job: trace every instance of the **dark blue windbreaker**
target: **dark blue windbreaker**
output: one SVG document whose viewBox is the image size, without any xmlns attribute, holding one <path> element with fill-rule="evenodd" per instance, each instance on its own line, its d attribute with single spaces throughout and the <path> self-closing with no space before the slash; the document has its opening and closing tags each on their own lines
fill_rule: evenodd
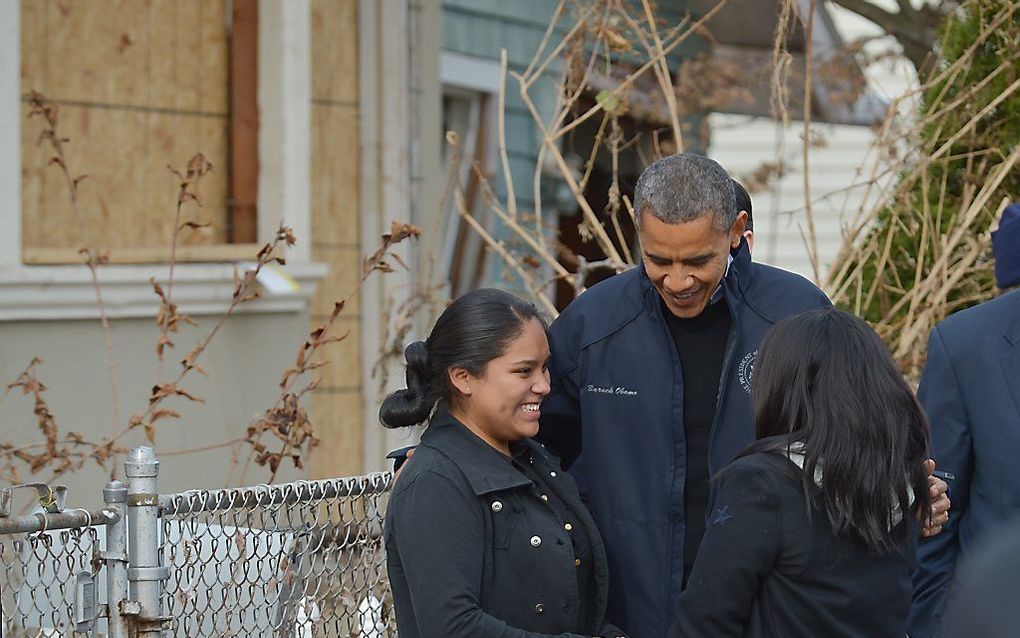
<svg viewBox="0 0 1020 638">
<path fill-rule="evenodd" d="M 641 267 L 604 280 L 575 299 L 550 328 L 552 392 L 543 402 L 539 439 L 555 451 L 576 479 L 603 536 L 610 566 L 610 591 L 607 618 L 634 638 L 662 638 L 671 624 L 683 575 L 685 450 L 683 419 L 683 378 L 675 345 L 664 319 L 661 300 Z M 817 287 L 796 274 L 752 262 L 745 242 L 738 251 L 723 282 L 724 298 L 730 305 L 732 324 L 726 351 L 715 419 L 710 436 L 710 471 L 713 475 L 755 439 L 749 396 L 754 359 L 759 344 L 770 327 L 782 319 L 831 302 Z"/>
</svg>

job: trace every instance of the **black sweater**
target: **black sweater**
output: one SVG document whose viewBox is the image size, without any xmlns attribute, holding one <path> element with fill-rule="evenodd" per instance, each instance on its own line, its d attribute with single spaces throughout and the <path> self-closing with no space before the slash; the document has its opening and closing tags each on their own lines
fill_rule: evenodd
<svg viewBox="0 0 1020 638">
<path fill-rule="evenodd" d="M 814 506 L 809 523 L 799 468 L 780 453 L 757 453 L 738 459 L 721 471 L 714 481 L 707 526 L 687 589 L 680 597 L 677 619 L 670 632 L 670 637 L 827 638 L 847 637 L 900 638 L 906 635 L 906 621 L 911 599 L 911 577 L 916 544 L 914 533 L 908 534 L 912 540 L 894 554 L 878 555 L 857 542 L 834 537 L 824 511 Z"/>
</svg>

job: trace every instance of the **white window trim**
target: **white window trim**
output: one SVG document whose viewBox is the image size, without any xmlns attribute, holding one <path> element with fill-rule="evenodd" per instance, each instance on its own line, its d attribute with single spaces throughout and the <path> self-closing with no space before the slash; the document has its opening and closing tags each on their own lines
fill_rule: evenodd
<svg viewBox="0 0 1020 638">
<path fill-rule="evenodd" d="M 499 62 L 443 50 L 440 56 L 440 75 L 443 94 L 479 100 L 477 115 L 485 114 L 487 147 L 482 169 L 490 171 L 499 171 L 498 126 L 498 96 L 500 91 L 501 71 Z M 451 225 L 441 247 L 442 262 L 446 273 L 452 262 L 459 222 Z M 480 131 L 476 128 L 462 142 L 464 148 L 474 148 L 474 138 Z M 470 162 L 464 162 L 461 170 L 460 181 L 464 185 L 472 167 Z M 478 256 L 477 250 L 486 250 L 483 243 L 476 245 L 476 251 L 469 252 L 467 262 L 471 264 Z M 485 225 L 490 214 L 486 207 L 482 207 L 480 221 Z"/>
<path fill-rule="evenodd" d="M 440 77 L 442 85 L 446 87 L 456 87 L 480 93 L 486 93 L 495 95 L 499 93 L 501 77 L 500 72 L 500 64 L 496 61 L 478 58 L 444 50 L 440 56 Z"/>
<path fill-rule="evenodd" d="M 311 0 L 260 0 L 258 93 L 260 121 L 259 150 L 258 242 L 270 242 L 281 221 L 291 227 L 300 242 L 287 250 L 287 271 L 300 286 L 296 291 L 265 297 L 240 308 L 246 313 L 306 311 L 317 284 L 327 273 L 327 266 L 311 263 L 311 179 Z M 75 319 L 99 317 L 89 270 L 83 265 L 33 266 L 22 264 L 21 147 L 20 16 L 20 2 L 0 2 L 0 320 Z M 107 313 L 111 317 L 153 317 L 159 306 L 149 281 L 151 277 L 166 281 L 167 264 L 102 266 L 100 276 Z M 178 263 L 175 268 L 174 300 L 183 312 L 196 315 L 221 313 L 229 302 L 234 286 L 234 265 L 218 263 Z"/>
<path fill-rule="evenodd" d="M 56 266 L 36 266 L 0 270 L 0 321 L 91 319 L 99 317 L 90 271 L 83 265 L 60 265 Z M 106 315 L 113 318 L 154 317 L 159 308 L 159 301 L 148 278 L 154 276 L 165 284 L 167 273 L 167 265 L 114 265 L 101 267 L 99 275 Z M 173 300 L 182 313 L 195 316 L 222 314 L 229 305 L 233 291 L 235 266 L 231 264 L 176 264 L 174 273 Z M 294 291 L 273 294 L 263 289 L 261 299 L 239 305 L 237 313 L 259 313 L 301 312 L 307 308 L 319 280 L 326 275 L 327 267 L 322 264 L 288 264 L 286 271 L 299 286 Z"/>
</svg>

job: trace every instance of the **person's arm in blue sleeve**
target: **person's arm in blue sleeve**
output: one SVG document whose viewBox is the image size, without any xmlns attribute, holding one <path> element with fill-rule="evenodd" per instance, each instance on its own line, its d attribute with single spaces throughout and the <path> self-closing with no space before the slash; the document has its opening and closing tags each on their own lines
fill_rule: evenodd
<svg viewBox="0 0 1020 638">
<path fill-rule="evenodd" d="M 485 612 L 481 607 L 481 589 L 486 538 L 484 515 L 474 494 L 438 473 L 428 472 L 409 479 L 412 483 L 405 485 L 394 495 L 391 504 L 399 513 L 391 518 L 393 536 L 407 583 L 420 636 L 451 638 L 553 638 L 548 634 L 541 634 L 514 628 Z M 558 638 L 582 638 L 575 634 L 563 633 Z"/>
<path fill-rule="evenodd" d="M 739 638 L 744 636 L 762 580 L 773 568 L 781 552 L 782 513 L 778 496 L 770 479 L 763 472 L 737 464 L 724 469 L 720 474 L 714 498 L 709 506 L 710 516 L 687 587 L 680 597 L 675 622 L 668 634 L 670 638 Z"/>
<path fill-rule="evenodd" d="M 541 404 L 540 427 L 536 439 L 551 450 L 560 460 L 565 469 L 569 468 L 581 451 L 581 433 L 578 368 L 579 351 L 577 353 L 574 335 L 569 334 L 569 328 L 561 318 L 553 323 L 549 331 L 551 354 L 549 367 L 550 373 L 551 392 Z"/>
<path fill-rule="evenodd" d="M 929 638 L 935 635 L 944 609 L 945 598 L 953 578 L 959 551 L 959 526 L 967 516 L 973 453 L 970 429 L 956 372 L 937 326 L 929 337 L 927 361 L 923 373 L 918 395 L 931 424 L 933 453 L 937 468 L 954 477 L 948 481 L 952 506 L 950 518 L 942 533 L 920 541 L 914 579 L 913 601 L 908 627 L 911 638 Z"/>
</svg>

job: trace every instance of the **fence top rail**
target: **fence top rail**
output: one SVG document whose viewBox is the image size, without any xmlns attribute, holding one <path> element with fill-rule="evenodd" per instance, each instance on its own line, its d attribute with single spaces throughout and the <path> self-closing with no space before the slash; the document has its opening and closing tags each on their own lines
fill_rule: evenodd
<svg viewBox="0 0 1020 638">
<path fill-rule="evenodd" d="M 393 476 L 391 472 L 376 472 L 362 476 L 313 480 L 302 480 L 279 484 L 262 484 L 244 487 L 209 490 L 190 490 L 174 494 L 160 495 L 158 500 L 161 516 L 193 515 L 201 513 L 240 509 L 250 509 L 312 502 L 321 500 L 363 495 L 382 494 L 389 490 Z"/>
<path fill-rule="evenodd" d="M 120 520 L 121 514 L 114 509 L 104 508 L 96 510 L 77 509 L 54 513 L 41 512 L 29 515 L 0 518 L 0 535 L 19 534 L 87 527 L 110 524 Z"/>
</svg>

